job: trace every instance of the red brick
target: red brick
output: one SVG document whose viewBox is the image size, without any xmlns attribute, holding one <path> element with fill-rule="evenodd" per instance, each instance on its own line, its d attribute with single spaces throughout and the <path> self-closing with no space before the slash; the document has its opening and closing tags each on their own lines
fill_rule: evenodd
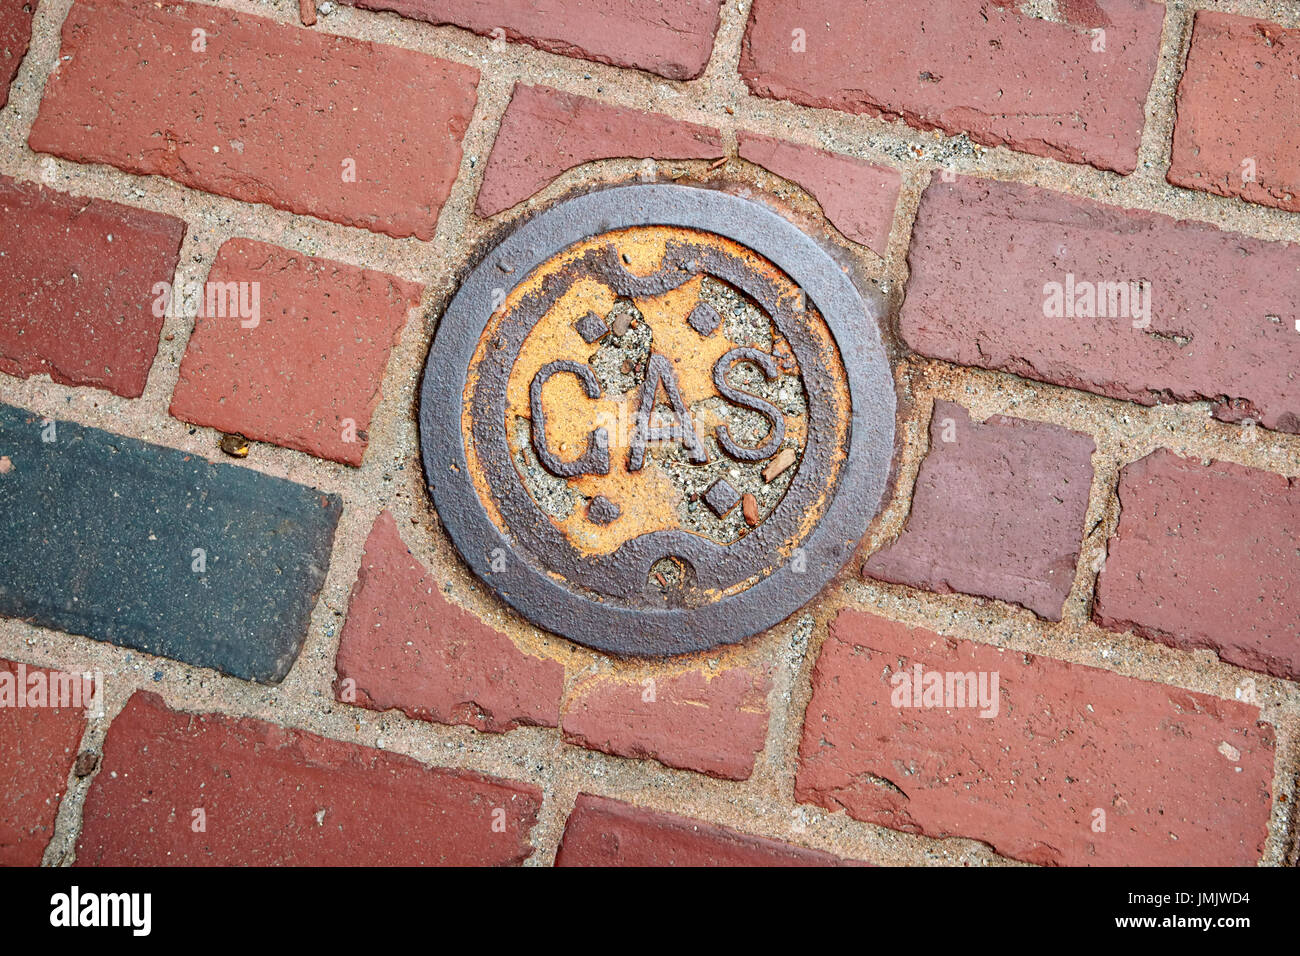
<svg viewBox="0 0 1300 956">
<path fill-rule="evenodd" d="M 817 200 L 829 221 L 846 237 L 867 246 L 881 256 L 885 254 L 901 181 L 900 173 L 896 170 L 877 166 L 844 155 L 796 145 L 766 136 L 743 132 L 738 135 L 739 155 L 804 188 Z"/>
<path fill-rule="evenodd" d="M 576 691 L 561 720 L 565 741 L 618 756 L 657 760 L 666 766 L 697 771 L 725 779 L 744 780 L 752 774 L 756 756 L 765 745 L 768 721 L 767 695 L 771 687 L 770 675 L 742 665 L 710 675 L 700 668 L 653 680 L 654 684 L 603 677 L 588 682 Z"/>
<path fill-rule="evenodd" d="M 163 317 L 153 315 L 154 284 L 173 280 L 186 225 L 177 219 L 99 200 L 71 196 L 0 176 L 0 315 L 0 372 L 23 377 L 46 373 L 58 384 L 101 387 L 129 399 L 141 396 L 158 346 Z"/>
<path fill-rule="evenodd" d="M 38 0 L 5 0 L 0 5 L 0 110 L 7 105 L 10 86 L 20 67 L 29 45 L 33 16 Z"/>
<path fill-rule="evenodd" d="M 246 320 L 214 295 L 217 314 L 200 315 L 185 353 L 170 408 L 172 415 L 185 421 L 268 442 L 347 464 L 360 465 L 367 443 L 371 417 L 380 400 L 382 376 L 410 309 L 419 303 L 422 287 L 386 274 L 313 257 L 250 240 L 234 239 L 222 244 L 208 279 L 208 292 L 230 283 L 246 283 L 240 294 L 257 293 L 260 313 Z"/>
<path fill-rule="evenodd" d="M 251 719 L 171 711 L 156 694 L 136 693 L 108 730 L 101 769 L 87 796 L 77 854 L 77 865 L 379 865 L 505 865 L 521 863 L 533 852 L 528 838 L 542 800 L 538 788 L 461 771 L 427 768 L 411 758 L 329 739 Z M 196 809 L 203 809 L 204 832 L 194 832 Z"/>
<path fill-rule="evenodd" d="M 387 11 L 438 25 L 455 25 L 485 36 L 524 42 L 544 51 L 624 67 L 634 67 L 672 79 L 694 79 L 702 74 L 707 64 L 720 18 L 721 0 L 548 0 L 542 4 L 532 0 L 343 0 L 363 9 Z"/>
<path fill-rule="evenodd" d="M 899 322 L 900 336 L 917 352 L 946 361 L 988 368 L 1149 405 L 1162 401 L 1211 401 L 1217 416 L 1233 422 L 1248 416 L 1269 428 L 1300 433 L 1300 339 L 1291 320 L 1300 294 L 1300 248 L 1290 243 L 1263 241 L 1142 211 L 1124 210 L 1023 185 L 959 178 L 953 184 L 935 180 L 925 191 L 913 232 L 909 261 L 911 273 Z M 1132 317 L 1062 318 L 1045 316 L 1046 283 L 1066 283 L 1068 273 L 1083 282 L 1150 282 L 1150 327 L 1136 328 Z"/>
<path fill-rule="evenodd" d="M 1154 75 L 1164 15 L 1164 5 L 1144 0 L 1073 0 L 1062 5 L 1064 24 L 1030 17 L 1006 3 L 917 0 L 904 4 L 885 0 L 754 0 L 740 60 L 740 71 L 753 93 L 806 105 L 904 120 L 914 127 L 967 135 L 973 140 L 1124 173 L 1135 170 L 1147 94 Z M 1105 30 L 1105 51 L 1093 52 L 1096 26 Z"/>
<path fill-rule="evenodd" d="M 1300 31 L 1248 18 L 1201 11 L 1196 16 L 1187 64 L 1179 84 L 1171 166 L 1166 178 L 1172 184 L 1260 203 L 1291 211 L 1300 211 L 1300 137 L 1295 136 L 1295 117 L 1300 114 Z M 1254 169 L 1242 166 L 1249 159 Z"/>
<path fill-rule="evenodd" d="M 83 708 L 19 707 L 0 704 L 0 866 L 38 866 L 52 834 L 55 820 L 86 724 Z M 42 669 L 0 660 L 0 673 L 13 674 L 14 690 L 26 690 L 26 680 L 36 674 L 50 674 Z"/>
<path fill-rule="evenodd" d="M 460 167 L 462 138 L 474 106 L 478 71 L 414 52 L 326 34 L 200 4 L 155 4 L 140 0 L 78 0 L 65 20 L 60 63 L 50 79 L 28 142 L 32 149 L 81 162 L 104 162 L 133 173 L 162 175 L 193 188 L 400 237 L 433 238 L 436 219 Z M 206 30 L 206 52 L 192 50 L 195 29 Z M 348 159 L 355 162 L 355 182 L 345 181 Z"/>
<path fill-rule="evenodd" d="M 490 155 L 475 210 L 479 216 L 489 217 L 511 207 L 539 191 L 566 170 L 597 160 L 614 158 L 703 159 L 721 156 L 724 152 L 717 129 L 672 120 L 666 116 L 608 105 L 546 87 L 516 84 Z"/>
<path fill-rule="evenodd" d="M 398 708 L 411 717 L 448 724 L 462 724 L 497 733 L 523 725 L 557 727 L 565 674 L 562 664 L 522 653 L 512 640 L 445 598 L 440 580 L 408 552 L 391 513 L 383 511 L 370 532 L 338 649 L 336 692 L 342 700 L 377 710 Z"/>
<path fill-rule="evenodd" d="M 1000 416 L 976 424 L 962 405 L 936 400 L 930 423 L 930 449 L 919 470 L 906 525 L 896 542 L 871 556 L 863 568 L 866 576 L 943 593 L 955 591 L 1021 604 L 1045 619 L 1057 621 L 1072 584 L 1079 553 L 1093 474 L 1091 456 L 1096 446 L 1088 436 L 1050 424 Z"/>
<path fill-rule="evenodd" d="M 1274 763 L 1273 728 L 1260 723 L 1258 708 L 1091 668 L 952 639 L 847 609 L 834 621 L 815 668 L 796 781 L 796 800 L 846 812 L 855 819 L 932 837 L 960 836 L 986 842 L 1002 855 L 1039 864 L 1088 865 L 1253 865 L 1259 860 L 1267 834 Z M 982 719 L 975 708 L 892 707 L 893 674 L 914 675 L 918 663 L 927 672 L 999 672 L 998 713 Z M 1093 832 L 1096 808 L 1105 812 L 1105 832 Z"/>
<path fill-rule="evenodd" d="M 1225 661 L 1292 680 L 1300 679 L 1300 638 L 1295 596 L 1300 594 L 1300 480 L 1223 462 L 1203 464 L 1162 449 L 1122 469 L 1119 486 L 1120 520 L 1099 579 L 1094 617 L 1104 628 L 1133 631 L 1177 648 L 1212 648 Z"/>
<path fill-rule="evenodd" d="M 847 863 L 830 854 L 745 834 L 700 821 L 638 807 L 623 802 L 581 793 L 568 820 L 556 860 L 556 866 L 685 867 L 736 866 L 832 866 Z"/>
</svg>

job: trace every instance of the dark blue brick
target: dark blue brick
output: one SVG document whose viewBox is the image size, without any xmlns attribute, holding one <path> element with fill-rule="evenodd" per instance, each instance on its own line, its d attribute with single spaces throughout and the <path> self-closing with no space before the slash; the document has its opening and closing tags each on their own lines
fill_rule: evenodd
<svg viewBox="0 0 1300 956">
<path fill-rule="evenodd" d="M 278 682 L 287 674 L 305 639 L 310 613 L 324 580 L 341 506 L 340 498 L 250 470 L 69 423 L 56 422 L 54 442 L 44 442 L 41 416 L 0 404 L 0 456 L 10 460 L 0 479 L 0 614 L 262 682 Z M 206 571 L 195 572 L 195 548 L 205 551 Z"/>
</svg>

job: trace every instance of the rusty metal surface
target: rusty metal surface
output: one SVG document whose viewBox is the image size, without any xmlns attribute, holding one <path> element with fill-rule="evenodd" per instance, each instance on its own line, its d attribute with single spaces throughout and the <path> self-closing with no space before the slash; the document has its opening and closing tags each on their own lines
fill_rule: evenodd
<svg viewBox="0 0 1300 956">
<path fill-rule="evenodd" d="M 880 504 L 893 448 L 895 395 L 877 321 L 838 266 L 815 242 L 766 207 L 728 194 L 686 186 L 625 186 L 574 198 L 525 223 L 496 247 L 465 280 L 441 320 L 424 373 L 419 426 L 425 470 L 439 515 L 462 556 L 484 582 L 534 624 L 601 651 L 639 655 L 677 654 L 735 642 L 774 625 L 809 601 L 846 562 Z M 770 468 L 778 454 L 790 465 Z"/>
</svg>

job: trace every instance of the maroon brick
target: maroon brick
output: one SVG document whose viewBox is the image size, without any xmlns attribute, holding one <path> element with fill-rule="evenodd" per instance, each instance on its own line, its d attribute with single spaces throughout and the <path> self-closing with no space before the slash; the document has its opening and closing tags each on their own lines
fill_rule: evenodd
<svg viewBox="0 0 1300 956">
<path fill-rule="evenodd" d="M 957 836 L 985 841 L 1002 855 L 1040 864 L 1087 865 L 1253 865 L 1259 860 L 1267 834 L 1274 761 L 1273 728 L 1259 722 L 1259 708 L 1086 667 L 949 638 L 847 609 L 835 619 L 816 665 L 800 751 L 795 799 L 846 812 L 855 819 L 932 837 Z M 996 715 L 986 719 L 970 706 L 894 706 L 894 701 L 916 703 L 910 692 L 918 665 L 924 673 L 987 675 L 999 674 Z"/>
<path fill-rule="evenodd" d="M 1135 170 L 1147 94 L 1154 74 L 1164 15 L 1164 5 L 1146 0 L 1068 0 L 1059 7 L 1065 23 L 1024 16 L 1012 3 L 915 0 L 904 5 L 888 0 L 754 0 L 740 60 L 740 71 L 753 93 L 807 105 L 904 120 L 914 127 L 967 135 L 975 141 L 1125 173 Z M 1103 37 L 1094 30 L 1104 30 L 1104 51 L 1093 49 Z"/>
<path fill-rule="evenodd" d="M 490 155 L 474 211 L 486 218 L 511 207 L 537 192 L 567 170 L 596 160 L 622 157 L 668 159 L 701 159 L 717 157 L 724 153 L 717 129 L 672 120 L 665 116 L 608 105 L 546 87 L 516 84 Z"/>
<path fill-rule="evenodd" d="M 1300 633 L 1295 596 L 1300 593 L 1300 480 L 1224 462 L 1200 463 L 1162 449 L 1122 469 L 1119 487 L 1121 516 L 1099 579 L 1094 617 L 1101 626 L 1116 630 L 1130 630 L 1177 648 L 1211 648 L 1225 661 L 1292 680 L 1300 679 Z"/>
<path fill-rule="evenodd" d="M 829 221 L 846 237 L 864 245 L 883 256 L 886 250 L 901 181 L 900 173 L 896 170 L 877 166 L 844 155 L 796 145 L 766 136 L 743 132 L 738 135 L 739 155 L 803 187 L 818 201 Z"/>
<path fill-rule="evenodd" d="M 1091 456 L 1095 447 L 1091 437 L 1050 424 L 1000 416 L 976 424 L 961 405 L 936 400 L 930 424 L 930 449 L 919 470 L 906 525 L 896 542 L 871 556 L 863 568 L 866 576 L 943 593 L 955 591 L 1021 604 L 1047 620 L 1058 621 L 1075 573 L 1093 474 Z"/>
<path fill-rule="evenodd" d="M 313 257 L 250 240 L 234 239 L 222 244 L 208 279 L 203 308 L 183 359 L 169 412 L 177 418 L 348 464 L 360 465 L 367 443 L 371 417 L 381 398 L 381 380 L 410 309 L 419 303 L 422 287 L 386 274 Z M 230 291 L 242 297 L 236 310 Z"/>
<path fill-rule="evenodd" d="M 721 0 L 550 0 L 542 4 L 532 0 L 343 0 L 363 9 L 387 11 L 438 25 L 455 25 L 485 36 L 524 42 L 544 51 L 624 67 L 634 67 L 672 79 L 694 79 L 702 74 L 707 64 L 720 18 Z"/>
<path fill-rule="evenodd" d="M 913 232 L 909 261 L 911 272 L 898 330 L 908 345 L 924 355 L 964 365 L 978 366 L 1149 405 L 1162 401 L 1211 401 L 1218 417 L 1234 422 L 1248 416 L 1269 428 L 1300 433 L 1300 339 L 1291 320 L 1300 294 L 1300 248 L 1288 243 L 1263 241 L 1150 213 L 1125 210 L 1017 184 L 958 178 L 955 183 L 933 182 L 925 191 Z M 1073 282 L 1148 283 L 1149 314 L 1142 316 L 1130 300 L 1126 316 L 1123 299 L 1106 297 L 1106 316 L 1069 318 L 1048 316 L 1056 296 L 1049 283 L 1065 284 Z M 1081 290 L 1074 293 L 1087 312 Z"/>
<path fill-rule="evenodd" d="M 568 820 L 556 860 L 556 866 L 697 867 L 722 866 L 825 866 L 844 865 L 848 862 L 826 853 L 745 834 L 700 821 L 638 807 L 620 801 L 581 793 Z"/>
<path fill-rule="evenodd" d="M 1188 61 L 1179 84 L 1171 166 L 1167 175 L 1169 183 L 1300 212 L 1300 137 L 1295 136 L 1294 123 L 1279 118 L 1300 115 L 1300 29 L 1287 29 L 1263 21 L 1200 10 L 1196 15 Z"/>
<path fill-rule="evenodd" d="M 0 110 L 7 105 L 9 88 L 21 65 L 30 41 L 32 19 L 38 0 L 5 0 L 0 5 Z"/>
<path fill-rule="evenodd" d="M 32 149 L 78 161 L 107 163 L 133 173 L 162 175 L 193 188 L 401 237 L 432 238 L 437 218 L 460 166 L 462 137 L 474 107 L 478 71 L 411 51 L 325 34 L 203 4 L 155 4 L 142 0 L 78 0 L 65 20 L 60 63 L 50 80 L 28 142 Z M 197 50 L 193 30 L 206 30 L 206 49 Z"/>
<path fill-rule="evenodd" d="M 656 760 L 670 767 L 693 770 L 726 779 L 747 780 L 766 739 L 768 720 L 767 696 L 771 686 L 770 675 L 742 665 L 711 674 L 699 668 L 646 682 L 597 677 L 576 690 L 561 720 L 565 741 L 619 756 Z"/>
<path fill-rule="evenodd" d="M 39 680 L 48 680 L 49 671 L 0 659 L 0 687 L 0 866 L 38 866 L 48 843 L 85 726 L 84 707 L 18 707 L 16 693 L 29 690 L 28 681 L 40 674 Z"/>
<path fill-rule="evenodd" d="M 501 732 L 523 725 L 557 727 L 564 682 L 563 665 L 521 652 L 512 640 L 446 599 L 440 580 L 408 552 L 391 513 L 383 511 L 370 532 L 338 649 L 336 692 L 340 699 L 376 710 L 398 708 L 411 717 L 448 724 L 463 724 L 485 731 Z"/>
<path fill-rule="evenodd" d="M 99 200 L 71 196 L 0 176 L 0 315 L 0 372 L 23 377 L 45 373 L 60 384 L 99 387 L 131 399 L 143 394 L 164 318 L 154 314 L 154 284 L 173 280 L 186 225 L 177 219 Z"/>
<path fill-rule="evenodd" d="M 333 740 L 255 720 L 171 711 L 156 694 L 136 693 L 108 730 L 101 769 L 87 796 L 77 854 L 77 865 L 505 865 L 522 863 L 533 851 L 528 838 L 542 800 L 538 788 L 461 771 L 427 768 L 411 758 Z"/>
</svg>

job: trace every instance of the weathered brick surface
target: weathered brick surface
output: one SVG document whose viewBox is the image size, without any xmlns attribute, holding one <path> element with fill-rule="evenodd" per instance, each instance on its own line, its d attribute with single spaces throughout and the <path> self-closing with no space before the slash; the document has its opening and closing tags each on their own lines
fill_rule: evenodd
<svg viewBox="0 0 1300 956">
<path fill-rule="evenodd" d="M 504 731 L 523 725 L 556 727 L 565 677 L 562 664 L 525 654 L 508 638 L 444 597 L 441 581 L 409 552 L 390 513 L 383 511 L 370 532 L 338 649 L 336 692 L 341 700 L 378 710 L 397 708 L 412 717 L 449 724 L 464 724 L 486 731 Z"/>
<path fill-rule="evenodd" d="M 724 155 L 718 130 L 649 113 L 609 105 L 546 87 L 516 84 L 490 155 L 474 211 L 481 216 L 492 216 L 533 195 L 568 169 L 596 160 L 623 157 L 665 159 L 704 159 Z"/>
<path fill-rule="evenodd" d="M 700 668 L 646 681 L 629 681 L 616 678 L 596 678 L 578 688 L 568 703 L 561 723 L 566 741 L 619 756 L 654 759 L 670 767 L 697 771 L 721 778 L 743 780 L 751 775 L 757 755 L 765 744 L 768 721 L 767 696 L 771 686 L 770 675 L 749 667 L 732 667 L 711 675 Z"/>
<path fill-rule="evenodd" d="M 885 255 L 902 177 L 897 170 L 876 166 L 848 156 L 796 145 L 771 137 L 742 132 L 738 136 L 738 155 L 804 187 L 819 203 L 828 220 L 848 238 L 867 246 L 880 255 Z"/>
<path fill-rule="evenodd" d="M 5 0 L 0 6 L 0 110 L 7 105 L 10 85 L 20 68 L 30 41 L 32 19 L 38 0 Z"/>
<path fill-rule="evenodd" d="M 1300 589 L 1300 480 L 1223 462 L 1201 463 L 1162 449 L 1122 469 L 1119 488 L 1120 520 L 1099 579 L 1094 615 L 1099 624 L 1117 630 L 1132 629 L 1143 635 L 1180 648 L 1212 648 L 1225 661 L 1293 680 L 1300 680 L 1300 615 L 1296 607 Z"/>
<path fill-rule="evenodd" d="M 0 169 L 27 182 L 0 178 L 0 864 L 61 855 L 78 840 L 81 863 L 521 863 L 677 865 L 900 863 L 1282 864 L 1295 862 L 1294 717 L 1300 704 L 1298 440 L 1300 436 L 1300 145 L 1293 134 L 1300 25 L 1278 5 L 1147 0 L 341 0 L 348 4 L 93 0 L 0 0 Z M 843 575 L 784 625 L 721 654 L 612 660 L 532 627 L 468 573 L 429 510 L 417 423 L 420 383 L 459 388 L 456 368 L 422 368 L 451 296 L 513 220 L 537 214 L 546 198 L 644 180 L 723 190 L 790 213 L 863 292 L 888 292 L 901 418 L 888 532 L 852 569 L 888 598 L 867 609 Z M 80 710 L 5 709 L 3 658 L 112 663 L 106 766 L 99 767 L 101 725 Z M 895 708 L 893 679 L 921 667 L 965 683 L 998 674 L 994 713 L 940 699 Z M 648 327 L 621 307 L 609 323 L 636 336 L 620 372 L 598 355 L 604 392 L 637 378 Z M 1099 523 L 1113 535 L 1100 575 L 1078 564 Z M 736 380 L 786 404 L 787 390 L 750 363 Z M 728 333 L 769 352 L 765 324 L 747 311 Z M 735 520 L 759 521 L 766 498 L 736 492 Z M 956 607 L 977 607 L 982 632 L 949 618 Z M 158 287 L 185 281 L 164 319 Z M 579 388 L 556 414 L 594 410 Z M 855 364 L 851 339 L 836 326 L 846 368 Z M 603 522 L 614 506 L 593 499 L 587 516 Z M 602 331 L 575 313 L 583 339 Z"/>
<path fill-rule="evenodd" d="M 882 0 L 754 0 L 739 69 L 753 93 L 806 105 L 907 120 L 914 127 L 967 135 L 976 141 L 1126 173 L 1135 168 L 1147 94 L 1154 75 L 1165 6 L 1146 0 L 1069 0 L 1061 5 L 1064 24 L 1028 17 L 1007 3 L 918 0 L 903 4 Z M 1099 38 L 1092 29 L 1105 29 L 1104 51 L 1093 51 Z"/>
<path fill-rule="evenodd" d="M 367 443 L 371 417 L 381 397 L 380 383 L 410 308 L 418 304 L 422 287 L 386 274 L 304 255 L 252 240 L 236 239 L 223 243 L 207 281 L 220 314 L 200 315 L 183 360 L 169 412 L 180 419 L 288 447 L 347 464 L 360 465 Z M 228 307 L 225 295 L 231 282 L 258 307 L 250 319 Z"/>
<path fill-rule="evenodd" d="M 32 149 L 81 162 L 104 162 L 134 173 L 162 175 L 198 189 L 401 237 L 432 238 L 437 217 L 460 166 L 461 141 L 475 102 L 477 70 L 410 51 L 327 35 L 205 5 L 147 3 L 143 0 L 83 0 L 74 5 L 64 25 L 60 67 L 51 77 L 28 143 Z M 193 30 L 206 30 L 206 49 L 197 50 Z"/>
<path fill-rule="evenodd" d="M 1063 604 L 1070 590 L 1081 544 L 1093 473 L 1091 459 L 1095 444 L 1088 436 L 1050 424 L 1000 416 L 978 424 L 961 405 L 936 400 L 930 423 L 930 449 L 918 473 L 906 526 L 896 542 L 871 556 L 863 570 L 870 577 L 944 593 L 955 591 L 1017 603 L 1050 620 L 1060 620 Z"/>
<path fill-rule="evenodd" d="M 869 822 L 928 836 L 960 836 L 988 842 L 1000 854 L 1040 864 L 1095 865 L 1254 865 L 1262 853 L 1270 809 L 1274 756 L 1272 728 L 1258 723 L 1258 708 L 1063 662 L 952 639 L 848 609 L 834 621 L 816 664 L 800 755 L 795 798 Z M 894 674 L 914 675 L 917 664 L 926 672 L 999 673 L 998 715 L 983 719 L 976 708 L 893 707 Z M 1104 811 L 1105 832 L 1093 831 L 1097 810 Z"/>
<path fill-rule="evenodd" d="M 9 461 L 0 486 L 0 614 L 215 669 L 244 679 L 272 682 L 282 680 L 296 657 L 327 567 L 341 503 L 337 497 L 237 466 L 210 463 L 196 456 L 62 421 L 46 424 L 34 413 L 0 404 L 0 457 Z"/>
<path fill-rule="evenodd" d="M 1201 11 L 1196 14 L 1187 64 L 1179 84 L 1171 166 L 1167 176 L 1169 183 L 1300 212 L 1300 137 L 1295 136 L 1294 123 L 1282 118 L 1300 115 L 1300 30 L 1244 17 Z"/>
<path fill-rule="evenodd" d="M 500 40 L 522 41 L 547 52 L 625 67 L 634 67 L 672 79 L 694 79 L 702 73 L 707 65 L 719 21 L 722 0 L 530 0 L 343 0 L 360 8 L 390 12 L 440 25 L 454 25 Z"/>
<path fill-rule="evenodd" d="M 172 711 L 153 693 L 136 693 L 108 730 L 101 769 L 87 796 L 77 854 L 77 865 L 503 865 L 519 864 L 532 853 L 529 835 L 542 800 L 538 788 L 461 771 L 430 769 L 409 758 L 255 720 Z"/>
<path fill-rule="evenodd" d="M 17 376 L 47 374 L 59 384 L 95 386 L 132 399 L 142 394 L 157 349 L 163 317 L 153 313 L 155 283 L 172 282 L 186 225 L 178 219 L 99 200 L 71 196 L 0 176 L 0 333 L 0 371 Z"/>
<path fill-rule="evenodd" d="M 722 866 L 841 866 L 847 862 L 822 852 L 736 832 L 701 821 L 637 807 L 628 803 L 581 793 L 568 820 L 556 860 L 556 866 L 699 867 Z"/>
<path fill-rule="evenodd" d="M 993 369 L 1149 405 L 1161 400 L 1215 402 L 1215 414 L 1229 421 L 1249 417 L 1269 428 L 1300 433 L 1300 338 L 1294 326 L 1294 303 L 1300 296 L 1300 248 L 1285 242 L 1269 242 L 1137 210 L 1125 210 L 1024 185 L 960 178 L 952 184 L 935 179 L 923 195 L 909 254 L 910 275 L 898 329 L 907 344 L 924 355 L 956 363 Z M 1149 326 L 1129 301 L 1129 314 L 1118 316 L 1108 296 L 1105 317 L 1055 317 L 1045 314 L 1051 282 L 1066 286 L 1070 274 L 1076 282 L 1149 283 Z"/>
<path fill-rule="evenodd" d="M 85 726 L 84 708 L 64 707 L 20 707 L 0 687 L 0 866 L 38 866 L 52 833 L 55 819 Z M 35 675 L 49 673 L 41 669 L 0 660 L 0 681 L 10 683 L 15 693 L 27 689 L 26 683 Z"/>
</svg>

